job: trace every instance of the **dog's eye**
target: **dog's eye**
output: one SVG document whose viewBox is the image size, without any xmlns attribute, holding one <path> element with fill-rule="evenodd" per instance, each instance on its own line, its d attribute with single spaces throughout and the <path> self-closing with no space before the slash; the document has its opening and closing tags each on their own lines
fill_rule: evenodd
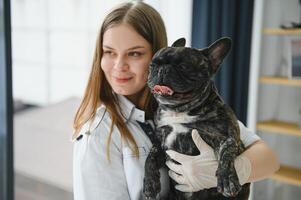
<svg viewBox="0 0 301 200">
<path fill-rule="evenodd" d="M 153 69 L 154 68 L 154 64 L 151 63 L 149 66 L 149 69 Z"/>
<path fill-rule="evenodd" d="M 187 69 L 187 66 L 183 64 L 178 65 L 183 69 Z"/>
<path fill-rule="evenodd" d="M 201 59 L 199 65 L 203 65 L 207 63 L 208 63 L 208 59 L 207 58 L 203 58 L 202 61 Z"/>
</svg>

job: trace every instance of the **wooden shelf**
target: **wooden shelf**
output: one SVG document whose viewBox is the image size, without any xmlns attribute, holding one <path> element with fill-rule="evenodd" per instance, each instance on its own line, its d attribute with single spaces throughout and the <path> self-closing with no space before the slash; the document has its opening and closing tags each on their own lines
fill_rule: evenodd
<svg viewBox="0 0 301 200">
<path fill-rule="evenodd" d="M 301 169 L 296 168 L 288 166 L 282 165 L 278 171 L 273 175 L 270 177 L 271 179 L 283 182 L 294 185 L 299 186 L 301 186 Z"/>
<path fill-rule="evenodd" d="M 266 76 L 261 76 L 259 80 L 261 83 L 272 84 L 277 84 L 291 86 L 296 86 L 301 87 L 301 79 L 290 79 L 286 77 Z"/>
<path fill-rule="evenodd" d="M 294 29 L 289 29 L 273 28 L 265 28 L 264 30 L 263 28 L 263 33 L 267 35 L 301 35 L 301 30 L 300 28 Z"/>
<path fill-rule="evenodd" d="M 274 120 L 271 120 L 267 121 L 257 122 L 257 130 L 280 134 L 297 136 L 301 137 L 301 129 L 297 124 L 293 123 L 286 122 Z"/>
</svg>

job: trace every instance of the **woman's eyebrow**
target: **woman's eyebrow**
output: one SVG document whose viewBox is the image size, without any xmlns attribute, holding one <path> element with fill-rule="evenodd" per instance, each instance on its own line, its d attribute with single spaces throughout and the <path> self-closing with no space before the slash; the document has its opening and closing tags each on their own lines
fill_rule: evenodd
<svg viewBox="0 0 301 200">
<path fill-rule="evenodd" d="M 137 45 L 139 46 L 134 46 L 126 50 L 132 50 L 142 48 L 146 48 L 143 46 L 141 46 Z M 110 49 L 114 50 L 115 49 L 107 45 L 103 45 L 104 48 Z"/>
<path fill-rule="evenodd" d="M 105 45 L 103 45 L 103 47 L 109 49 L 114 49 L 112 47 Z"/>
<path fill-rule="evenodd" d="M 130 48 L 127 50 L 132 50 L 142 48 L 146 48 L 143 46 L 135 46 Z"/>
</svg>

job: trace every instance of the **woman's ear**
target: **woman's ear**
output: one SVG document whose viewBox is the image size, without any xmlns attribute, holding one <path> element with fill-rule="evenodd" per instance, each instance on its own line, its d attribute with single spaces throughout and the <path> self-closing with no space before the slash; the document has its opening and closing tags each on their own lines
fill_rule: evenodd
<svg viewBox="0 0 301 200">
<path fill-rule="evenodd" d="M 172 44 L 171 48 L 172 47 L 184 47 L 186 43 L 186 42 L 185 38 L 181 38 L 177 40 Z"/>
<path fill-rule="evenodd" d="M 210 66 L 213 73 L 217 73 L 216 72 L 218 69 L 223 60 L 229 52 L 231 48 L 232 44 L 232 40 L 231 39 L 227 37 L 222 37 L 224 38 L 221 38 L 216 41 L 208 47 L 207 52 L 208 58 L 210 62 Z"/>
</svg>

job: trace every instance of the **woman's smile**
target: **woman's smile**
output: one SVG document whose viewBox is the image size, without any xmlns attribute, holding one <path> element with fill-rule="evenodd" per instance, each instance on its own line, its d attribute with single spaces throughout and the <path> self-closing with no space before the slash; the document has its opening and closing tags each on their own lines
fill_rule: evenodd
<svg viewBox="0 0 301 200">
<path fill-rule="evenodd" d="M 132 79 L 132 77 L 126 78 L 113 77 L 114 80 L 118 83 L 126 83 Z"/>
</svg>

